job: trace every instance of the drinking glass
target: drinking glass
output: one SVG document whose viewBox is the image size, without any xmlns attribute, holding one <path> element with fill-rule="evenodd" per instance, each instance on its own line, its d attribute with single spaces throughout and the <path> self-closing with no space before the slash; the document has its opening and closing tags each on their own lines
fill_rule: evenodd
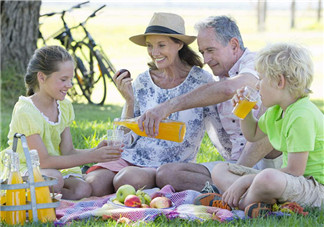
<svg viewBox="0 0 324 227">
<path fill-rule="evenodd" d="M 238 102 L 235 106 L 232 112 L 238 117 L 241 119 L 244 119 L 247 115 L 253 108 L 257 102 L 259 98 L 259 94 L 258 91 L 248 86 L 247 85 L 244 89 L 243 95 L 243 99 Z"/>
<path fill-rule="evenodd" d="M 108 130 L 107 131 L 107 138 L 108 146 L 121 147 L 123 143 L 124 137 L 124 131 L 119 129 L 110 129 Z"/>
</svg>

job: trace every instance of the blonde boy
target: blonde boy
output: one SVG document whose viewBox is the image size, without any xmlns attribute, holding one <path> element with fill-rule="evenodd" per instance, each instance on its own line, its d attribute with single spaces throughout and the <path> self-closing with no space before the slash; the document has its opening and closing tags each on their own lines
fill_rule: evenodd
<svg viewBox="0 0 324 227">
<path fill-rule="evenodd" d="M 219 189 L 224 192 L 221 199 L 230 206 L 242 209 L 265 208 L 270 208 L 271 204 L 289 201 L 296 202 L 302 206 L 324 207 L 324 201 L 324 118 L 321 112 L 309 99 L 310 87 L 313 77 L 313 66 L 311 58 L 307 50 L 297 44 L 279 43 L 267 47 L 260 51 L 256 60 L 256 68 L 260 76 L 260 80 L 257 86 L 259 90 L 263 105 L 269 108 L 259 120 L 253 117 L 251 113 L 241 122 L 242 131 L 247 140 L 251 142 L 258 141 L 267 135 L 273 147 L 283 153 L 283 164 L 281 169 L 267 169 L 259 171 L 233 164 L 222 163 L 214 167 L 212 174 L 213 181 Z M 232 99 L 234 106 L 242 96 L 242 88 Z M 251 214 L 250 209 L 245 212 Z"/>
</svg>

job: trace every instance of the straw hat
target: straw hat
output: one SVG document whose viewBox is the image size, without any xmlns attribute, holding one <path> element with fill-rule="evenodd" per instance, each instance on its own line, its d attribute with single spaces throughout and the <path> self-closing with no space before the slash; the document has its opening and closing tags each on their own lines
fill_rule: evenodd
<svg viewBox="0 0 324 227">
<path fill-rule="evenodd" d="M 185 29 L 184 22 L 183 18 L 178 15 L 170 13 L 166 13 L 158 12 L 159 13 L 154 13 L 154 14 L 149 24 L 146 29 L 144 34 L 142 34 L 130 37 L 129 39 L 136 44 L 143 46 L 146 46 L 146 38 L 144 38 L 148 35 L 160 35 L 172 37 L 176 38 L 182 41 L 188 45 L 193 42 L 196 38 L 196 36 L 191 36 L 185 35 Z"/>
</svg>

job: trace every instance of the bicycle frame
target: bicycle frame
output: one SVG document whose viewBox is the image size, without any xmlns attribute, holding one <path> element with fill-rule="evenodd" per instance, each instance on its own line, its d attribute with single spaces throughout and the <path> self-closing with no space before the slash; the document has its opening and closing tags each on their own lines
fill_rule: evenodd
<svg viewBox="0 0 324 227">
<path fill-rule="evenodd" d="M 68 10 L 60 12 L 45 14 L 45 16 L 51 16 L 56 14 L 60 14 L 60 18 L 63 24 L 63 28 L 50 37 L 59 41 L 64 47 L 71 52 L 74 57 L 76 62 L 75 75 L 76 80 L 80 88 L 82 93 L 90 103 L 98 104 L 102 105 L 104 103 L 107 89 L 105 75 L 114 83 L 112 76 L 116 70 L 105 54 L 101 46 L 96 43 L 91 35 L 88 31 L 85 25 L 90 18 L 95 17 L 98 11 L 105 7 L 105 4 L 97 9 L 82 22 L 73 27 L 69 27 L 65 19 L 66 13 L 75 8 L 80 8 L 81 5 L 88 2 L 85 2 L 72 7 Z M 74 39 L 71 31 L 79 28 L 81 28 L 84 33 L 84 37 L 80 39 L 80 41 Z M 80 96 L 80 90 L 78 91 L 73 85 L 73 96 Z M 98 88 L 96 91 L 95 86 L 103 89 L 103 94 L 98 94 Z M 45 40 L 40 31 L 40 37 L 45 44 Z M 99 100 L 98 97 L 102 97 Z M 73 97 L 69 94 L 71 98 Z"/>
</svg>

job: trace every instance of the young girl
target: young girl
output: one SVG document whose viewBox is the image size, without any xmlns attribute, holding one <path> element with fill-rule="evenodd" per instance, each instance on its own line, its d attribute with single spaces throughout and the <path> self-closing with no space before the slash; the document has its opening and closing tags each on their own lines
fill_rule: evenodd
<svg viewBox="0 0 324 227">
<path fill-rule="evenodd" d="M 25 76 L 25 82 L 27 90 L 27 97 L 21 96 L 15 106 L 13 110 L 8 137 L 8 143 L 11 148 L 14 134 L 17 133 L 25 134 L 29 149 L 36 149 L 39 155 L 42 174 L 50 177 L 54 177 L 58 179 L 58 184 L 54 186 L 54 191 L 62 193 L 62 198 L 75 200 L 90 196 L 92 192 L 91 186 L 82 179 L 80 165 L 95 162 L 105 162 L 119 159 L 121 150 L 117 148 L 107 146 L 107 140 L 101 141 L 96 148 L 82 150 L 74 148 L 69 126 L 74 121 L 74 113 L 72 105 L 69 101 L 65 99 L 68 91 L 72 86 L 72 81 L 74 70 L 74 64 L 73 59 L 69 53 L 61 47 L 57 46 L 46 46 L 35 51 L 28 65 L 27 72 Z M 25 155 L 19 142 L 17 152 L 19 153 L 22 173 L 27 171 Z"/>
</svg>

